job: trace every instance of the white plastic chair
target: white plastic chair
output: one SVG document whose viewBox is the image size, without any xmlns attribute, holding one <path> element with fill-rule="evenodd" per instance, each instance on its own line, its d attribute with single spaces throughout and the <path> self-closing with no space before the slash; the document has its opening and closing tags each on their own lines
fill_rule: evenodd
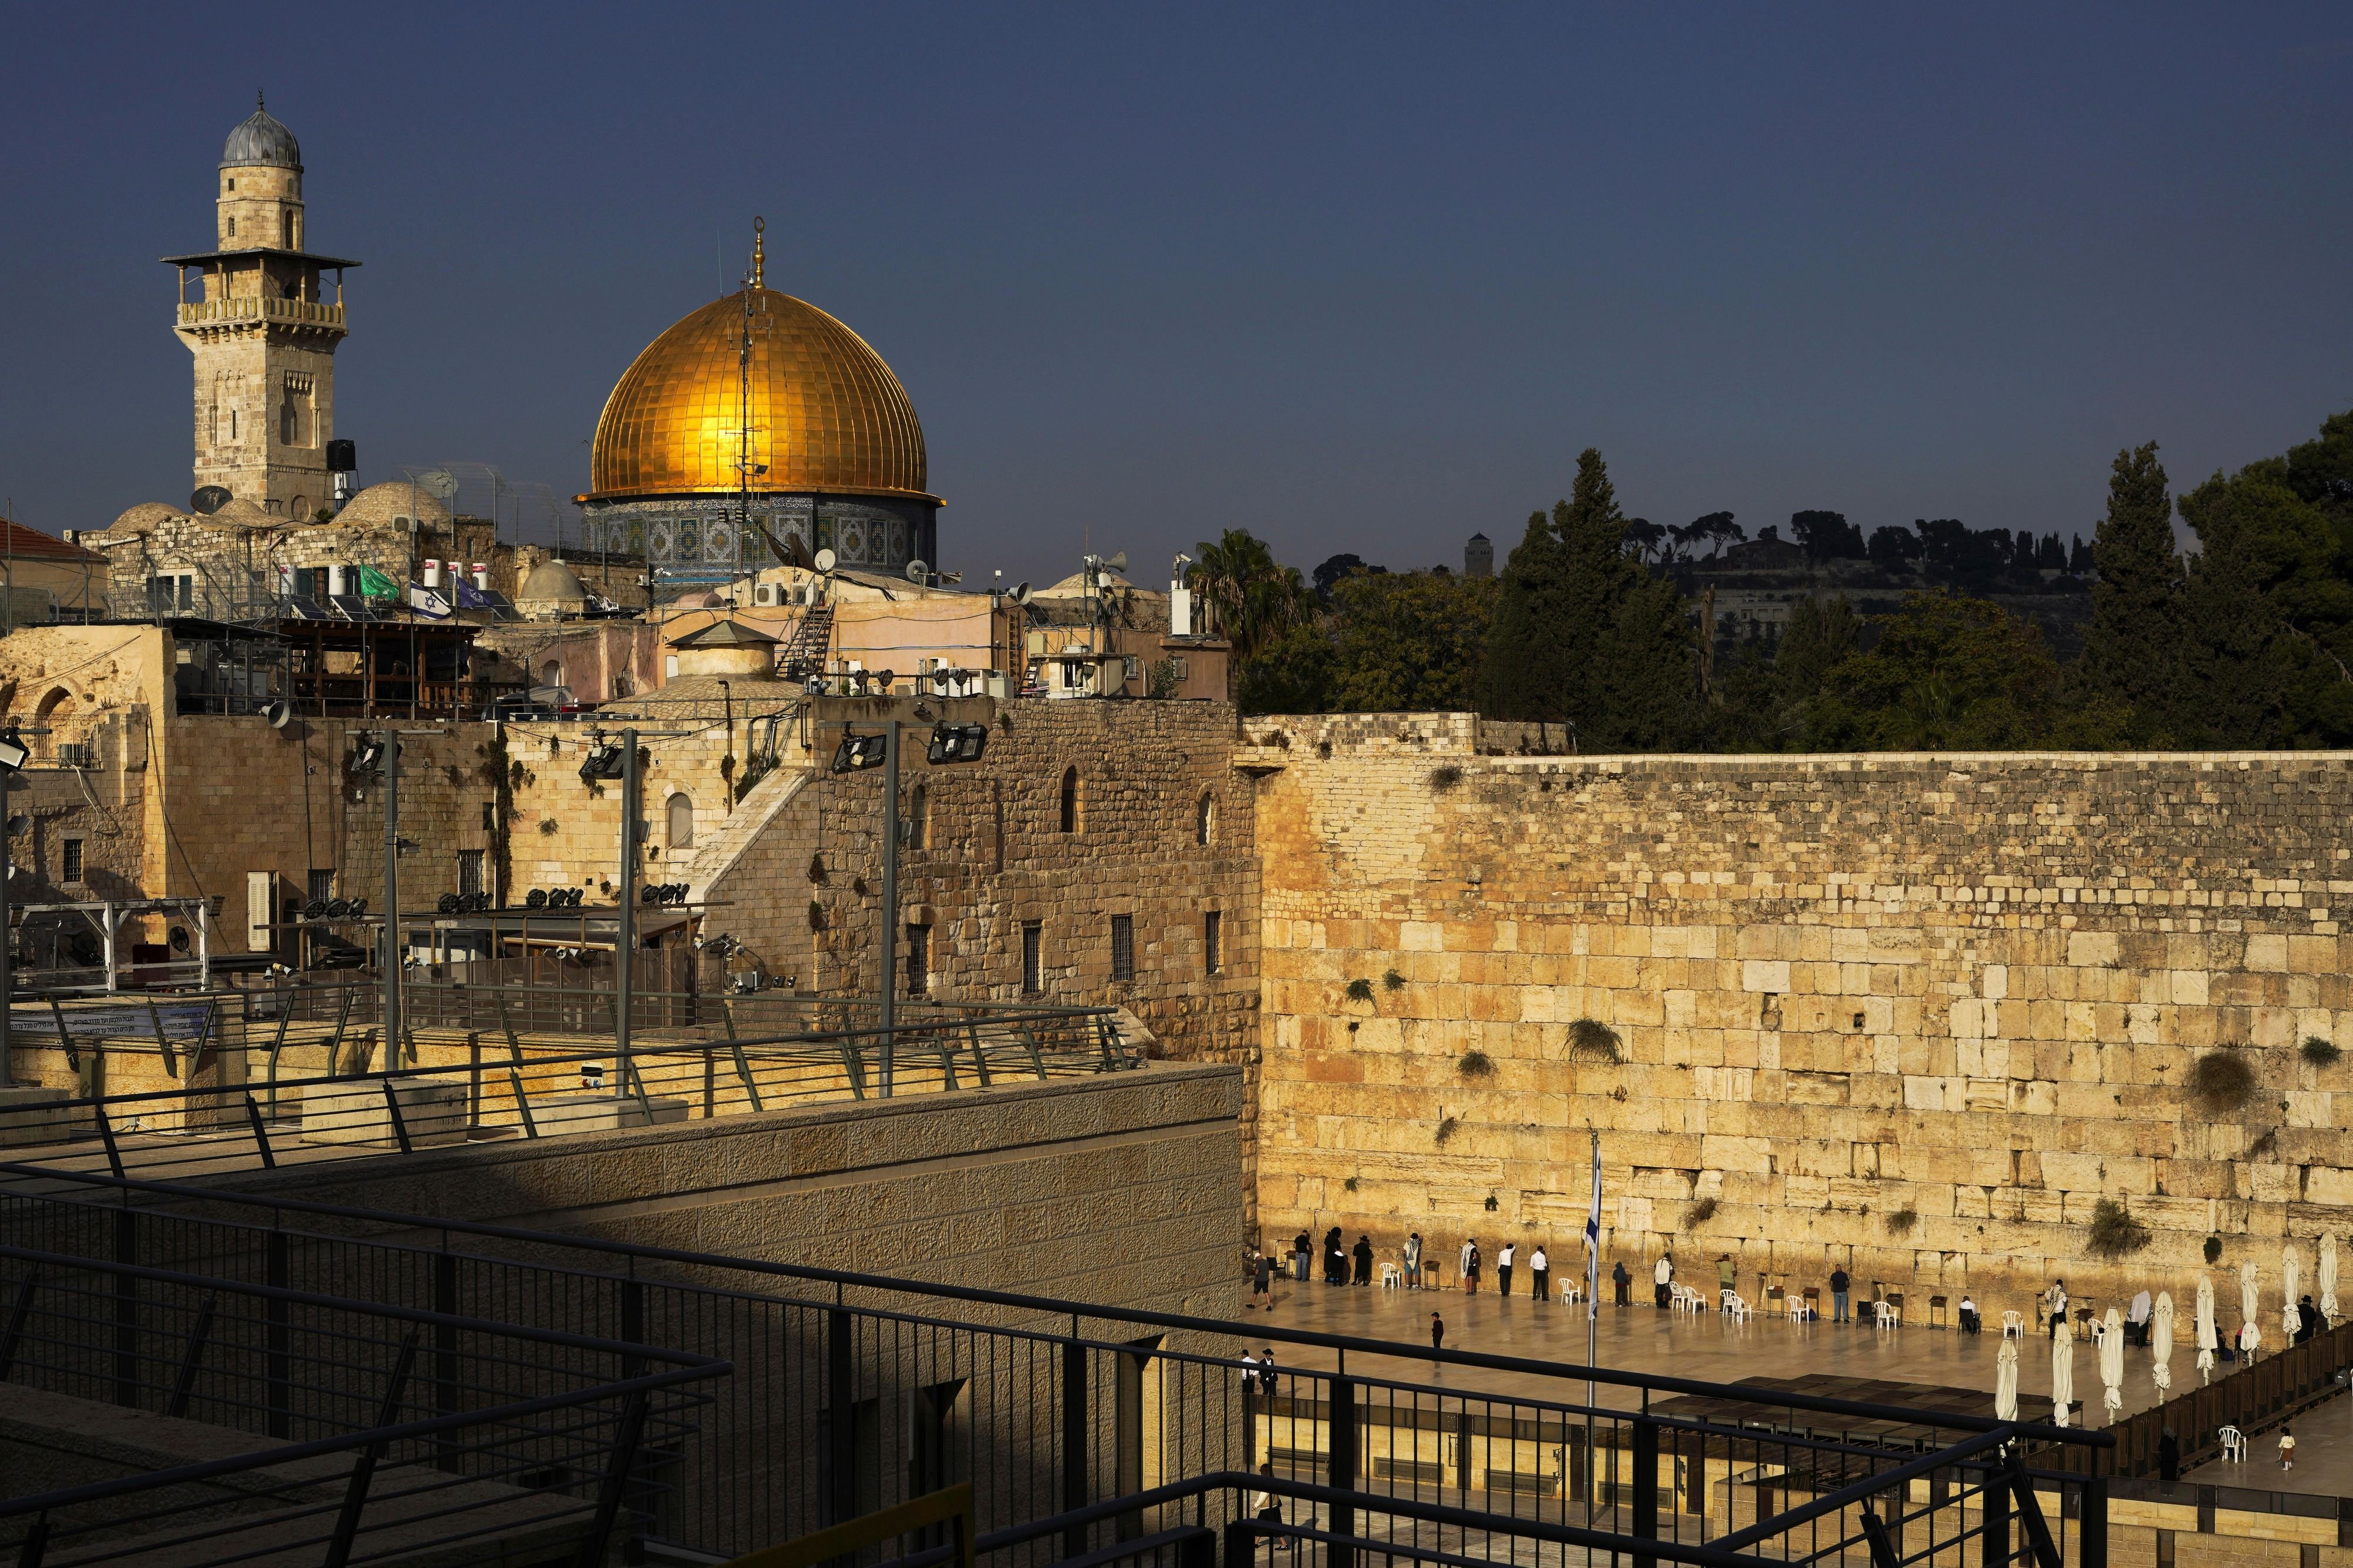
<svg viewBox="0 0 2353 1568">
<path fill-rule="evenodd" d="M 2003 1333 L 2004 1338 L 2022 1337 L 2023 1315 L 2016 1310 L 2006 1310 L 2002 1313 Z"/>
<path fill-rule="evenodd" d="M 1402 1278 L 1398 1265 L 1393 1262 L 1384 1262 L 1381 1266 L 1381 1274 L 1380 1284 L 1382 1289 L 1401 1289 Z"/>
<path fill-rule="evenodd" d="M 1746 1300 L 1736 1292 L 1726 1292 L 1726 1311 L 1734 1321 L 1746 1321 L 1752 1315 L 1752 1309 Z"/>
<path fill-rule="evenodd" d="M 2248 1446 L 2245 1437 L 2240 1429 L 2233 1426 L 2224 1426 L 2218 1430 L 2218 1437 L 2225 1460 L 2242 1461 Z"/>
</svg>

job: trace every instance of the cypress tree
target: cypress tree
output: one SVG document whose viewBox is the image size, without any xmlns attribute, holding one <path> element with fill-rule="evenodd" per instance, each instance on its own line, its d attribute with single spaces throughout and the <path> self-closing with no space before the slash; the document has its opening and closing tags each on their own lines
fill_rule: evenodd
<svg viewBox="0 0 2353 1568">
<path fill-rule="evenodd" d="M 1512 551 L 1499 579 L 1493 616 L 1480 666 L 1476 689 L 1480 710 L 1490 717 L 1507 720 L 1558 721 L 1563 716 L 1566 645 L 1560 631 L 1566 562 L 1551 520 L 1540 510 L 1530 514 L 1523 542 Z M 1565 500 L 1556 507 L 1556 515 L 1567 510 Z"/>
<path fill-rule="evenodd" d="M 2174 547 L 2167 474 L 2158 460 L 2156 443 L 2120 451 L 2114 461 L 2106 514 L 2097 526 L 2093 551 L 2098 579 L 2094 586 L 2094 616 L 2084 634 L 2083 676 L 2089 689 L 2131 709 L 2134 738 L 2146 742 L 2177 735 L 2185 719 L 2183 637 L 2188 590 L 2186 569 Z"/>
</svg>

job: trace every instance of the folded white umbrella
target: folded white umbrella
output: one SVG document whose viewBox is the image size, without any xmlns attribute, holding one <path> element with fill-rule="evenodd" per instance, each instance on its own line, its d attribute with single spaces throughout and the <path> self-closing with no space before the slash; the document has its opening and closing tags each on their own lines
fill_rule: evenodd
<svg viewBox="0 0 2353 1568">
<path fill-rule="evenodd" d="M 2017 1342 L 2005 1334 L 1998 1352 L 1997 1365 L 1996 1414 L 1998 1421 L 2011 1422 L 2018 1420 L 2019 1409 Z"/>
<path fill-rule="evenodd" d="M 2113 1425 L 2119 1415 L 2122 1408 L 2123 1355 L 2123 1339 L 2121 1319 L 2118 1310 L 2112 1306 L 2107 1311 L 2099 1348 L 2100 1370 L 2105 1387 L 2104 1401 L 2109 1423 Z"/>
<path fill-rule="evenodd" d="M 2290 1242 L 2283 1246 L 2283 1307 L 2284 1345 L 2292 1345 L 2301 1326 L 2297 1305 L 2300 1279 L 2300 1260 L 2294 1244 Z"/>
<path fill-rule="evenodd" d="M 2241 1265 L 2242 1323 L 2259 1325 L 2260 1310 L 2256 1268 L 2251 1260 Z"/>
<path fill-rule="evenodd" d="M 2201 1273 L 2199 1280 L 2195 1309 L 2194 1335 L 2199 1352 L 2196 1365 L 2201 1375 L 2201 1385 L 2210 1383 L 2220 1343 L 2216 1330 L 2215 1314 L 2215 1295 L 2211 1276 Z"/>
<path fill-rule="evenodd" d="M 2161 1403 L 2170 1388 L 2169 1359 L 2173 1350 L 2175 1310 L 2169 1292 L 2159 1291 L 2151 1321 L 2151 1342 L 2153 1353 L 2152 1376 Z"/>
<path fill-rule="evenodd" d="M 2069 1410 L 2073 1398 L 2073 1340 L 2072 1335 L 2063 1334 L 2052 1342 L 2052 1385 L 2055 1425 L 2065 1428 L 2069 1424 Z"/>
<path fill-rule="evenodd" d="M 2318 1268 L 2319 1309 L 2327 1326 L 2333 1329 L 2337 1324 L 2338 1306 L 2336 1292 L 2337 1281 L 2337 1258 L 2336 1239 L 2333 1233 L 2326 1233 L 2321 1239 Z"/>
</svg>

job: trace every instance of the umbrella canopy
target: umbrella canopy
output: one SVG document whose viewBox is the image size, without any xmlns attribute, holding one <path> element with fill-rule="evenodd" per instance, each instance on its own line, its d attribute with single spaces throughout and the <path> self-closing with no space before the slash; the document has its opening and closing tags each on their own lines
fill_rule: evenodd
<svg viewBox="0 0 2353 1568">
<path fill-rule="evenodd" d="M 2257 1323 L 2260 1312 L 2256 1268 L 2251 1260 L 2241 1264 L 2241 1314 L 2244 1323 Z"/>
<path fill-rule="evenodd" d="M 2152 1377 L 2160 1396 L 2160 1403 L 2170 1388 L 2169 1359 L 2173 1350 L 2175 1325 L 2175 1309 L 2169 1292 L 2160 1291 L 2151 1320 L 2151 1342 L 2153 1352 Z"/>
<path fill-rule="evenodd" d="M 2069 1425 L 2069 1408 L 2073 1399 L 2073 1340 L 2072 1335 L 2063 1334 L 2052 1342 L 2052 1382 L 2055 1425 L 2063 1427 Z"/>
<path fill-rule="evenodd" d="M 2201 1376 L 2201 1384 L 2211 1380 L 2211 1372 L 2215 1363 L 2215 1352 L 2219 1347 L 2215 1319 L 2215 1294 L 2211 1276 L 2201 1274 L 2199 1280 L 2195 1309 L 2195 1341 L 2199 1351 L 2197 1365 Z"/>
<path fill-rule="evenodd" d="M 2319 1309 L 2328 1326 L 2333 1329 L 2337 1321 L 2338 1309 L 2336 1292 L 2337 1281 L 2337 1259 L 2336 1240 L 2333 1233 L 2327 1233 L 2321 1238 L 2319 1253 L 2318 1287 L 2320 1293 Z"/>
<path fill-rule="evenodd" d="M 2019 1415 L 2018 1364 L 2017 1342 L 2006 1334 L 2001 1342 L 1997 1359 L 1996 1415 L 1999 1421 L 2016 1422 Z"/>
<path fill-rule="evenodd" d="M 2123 1338 L 2121 1318 L 2117 1309 L 2112 1306 L 2107 1311 L 2099 1347 L 2100 1372 L 2105 1387 L 2104 1402 L 2111 1425 L 2117 1418 L 2122 1409 L 2123 1354 Z"/>
<path fill-rule="evenodd" d="M 2297 1307 L 2297 1300 L 2301 1277 L 2299 1258 L 2293 1242 L 2284 1245 L 2282 1256 L 2284 1343 L 2292 1345 L 2301 1325 Z"/>
</svg>

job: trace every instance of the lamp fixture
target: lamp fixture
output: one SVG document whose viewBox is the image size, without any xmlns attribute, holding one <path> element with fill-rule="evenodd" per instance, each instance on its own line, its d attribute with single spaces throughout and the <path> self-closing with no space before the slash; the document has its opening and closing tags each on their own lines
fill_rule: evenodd
<svg viewBox="0 0 2353 1568">
<path fill-rule="evenodd" d="M 831 771 L 837 774 L 870 770 L 883 765 L 887 759 L 887 740 L 883 734 L 859 735 L 845 729 L 844 736 L 838 746 L 831 763 Z"/>
</svg>

